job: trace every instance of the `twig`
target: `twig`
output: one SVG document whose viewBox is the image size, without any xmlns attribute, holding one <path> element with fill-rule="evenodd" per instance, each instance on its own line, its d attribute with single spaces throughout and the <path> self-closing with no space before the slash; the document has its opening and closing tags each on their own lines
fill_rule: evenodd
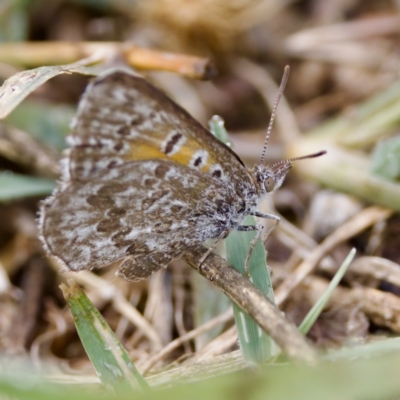
<svg viewBox="0 0 400 400">
<path fill-rule="evenodd" d="M 150 49 L 142 48 L 129 44 L 117 42 L 89 42 L 73 43 L 72 42 L 9 42 L 0 44 L 0 62 L 15 64 L 29 65 L 31 67 L 47 65 L 69 64 L 90 56 L 96 53 L 103 53 L 105 57 L 117 54 L 122 54 L 128 63 L 134 68 L 150 70 L 153 69 L 180 73 L 185 76 L 196 79 L 209 79 L 216 75 L 216 68 L 209 59 L 200 57 L 164 52 Z"/>
<path fill-rule="evenodd" d="M 60 156 L 57 151 L 43 143 L 40 144 L 27 133 L 16 128 L 0 123 L 0 154 L 11 160 L 21 164 L 29 168 L 43 176 L 53 178 L 58 178 L 60 174 L 59 160 Z"/>
<path fill-rule="evenodd" d="M 318 246 L 313 250 L 309 257 L 300 264 L 297 269 L 288 275 L 285 280 L 277 289 L 275 293 L 275 299 L 277 304 L 282 304 L 295 287 L 316 268 L 321 259 L 339 244 L 359 233 L 375 223 L 388 218 L 393 211 L 373 206 L 363 210 L 354 217 L 337 229 Z"/>
<path fill-rule="evenodd" d="M 253 318 L 262 329 L 271 336 L 286 354 L 291 358 L 298 361 L 302 361 L 311 364 L 315 364 L 316 360 L 316 354 L 314 349 L 308 344 L 306 340 L 299 332 L 296 327 L 286 320 L 279 310 L 247 279 L 239 272 L 227 264 L 225 260 L 213 253 L 212 252 L 199 268 L 199 261 L 204 253 L 204 249 L 192 249 L 192 252 L 185 257 L 190 265 L 210 281 L 216 285 L 234 302 Z"/>
<path fill-rule="evenodd" d="M 238 339 L 237 329 L 235 325 L 230 328 L 208 343 L 199 351 L 195 352 L 194 356 L 184 362 L 184 365 L 191 365 L 211 359 L 228 351 L 231 347 L 237 343 Z"/>
<path fill-rule="evenodd" d="M 172 341 L 153 357 L 149 359 L 146 363 L 140 370 L 143 375 L 156 363 L 164 357 L 173 350 L 178 347 L 184 343 L 209 330 L 220 324 L 225 322 L 232 318 L 232 311 L 231 309 L 216 317 L 204 324 Z"/>
<path fill-rule="evenodd" d="M 359 287 L 349 288 L 341 287 L 337 287 L 333 293 L 329 304 L 333 307 L 337 307 L 343 309 L 347 308 L 353 312 L 362 312 L 377 326 L 385 327 L 395 332 L 400 333 L 400 300 L 398 296 L 392 293 L 381 291 L 373 288 Z M 328 282 L 323 279 L 312 275 L 305 284 L 306 290 L 303 291 L 305 298 L 312 304 L 327 290 Z"/>
<path fill-rule="evenodd" d="M 161 70 L 166 71 L 175 72 L 188 77 L 196 79 L 208 80 L 215 76 L 217 72 L 216 68 L 209 59 L 178 54 L 169 53 L 148 49 L 124 45 L 123 50 L 124 55 L 129 64 L 138 69 Z"/>
</svg>

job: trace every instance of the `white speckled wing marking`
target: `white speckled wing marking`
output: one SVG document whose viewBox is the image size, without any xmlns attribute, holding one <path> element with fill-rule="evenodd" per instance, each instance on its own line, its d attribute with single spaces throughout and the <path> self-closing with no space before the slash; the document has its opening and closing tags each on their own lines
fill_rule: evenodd
<svg viewBox="0 0 400 400">
<path fill-rule="evenodd" d="M 161 267 L 166 265 L 173 259 L 178 258 L 191 247 L 201 245 L 205 240 L 218 236 L 222 230 L 230 228 L 244 217 L 237 214 L 236 205 L 240 203 L 240 199 L 232 187 L 219 179 L 191 168 L 165 160 L 151 160 L 126 163 L 97 175 L 96 180 L 84 181 L 74 181 L 64 184 L 43 206 L 41 221 L 41 231 L 47 250 L 71 270 L 91 269 L 104 267 L 115 261 L 122 260 L 120 275 L 129 280 L 142 279 Z"/>
</svg>

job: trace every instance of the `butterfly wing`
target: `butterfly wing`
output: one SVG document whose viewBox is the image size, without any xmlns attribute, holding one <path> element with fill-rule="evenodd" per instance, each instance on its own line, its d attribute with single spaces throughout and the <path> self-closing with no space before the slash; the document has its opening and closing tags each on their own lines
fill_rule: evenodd
<svg viewBox="0 0 400 400">
<path fill-rule="evenodd" d="M 75 270 L 100 268 L 122 259 L 119 274 L 129 280 L 142 279 L 161 267 L 167 265 L 172 259 L 179 258 L 187 250 L 202 243 L 209 238 L 217 237 L 224 230 L 229 228 L 239 202 L 238 196 L 232 188 L 219 179 L 186 166 L 162 159 L 156 160 L 129 162 L 97 174 L 95 178 L 87 181 L 75 180 L 63 184 L 52 197 L 45 201 L 41 215 L 41 226 L 42 238 L 49 252 L 61 261 L 68 269 Z"/>
<path fill-rule="evenodd" d="M 67 179 L 91 179 L 105 169 L 109 169 L 129 161 L 155 159 L 166 159 L 196 169 L 232 183 L 241 182 L 242 185 L 251 186 L 252 182 L 239 157 L 227 146 L 218 140 L 186 112 L 160 91 L 138 76 L 125 70 L 114 70 L 96 78 L 88 87 L 81 100 L 72 135 L 69 139 L 72 148 L 70 152 Z"/>
</svg>

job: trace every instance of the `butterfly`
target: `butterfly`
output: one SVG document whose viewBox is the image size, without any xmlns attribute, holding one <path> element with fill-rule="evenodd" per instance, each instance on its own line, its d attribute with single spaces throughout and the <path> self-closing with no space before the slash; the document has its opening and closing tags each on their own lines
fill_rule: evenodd
<svg viewBox="0 0 400 400">
<path fill-rule="evenodd" d="M 105 267 L 114 262 L 120 262 L 117 274 L 129 281 L 137 281 L 144 278 L 201 245 L 208 239 L 222 239 L 233 229 L 241 231 L 256 230 L 261 233 L 261 225 L 245 226 L 241 223 L 247 215 L 278 220 L 278 216 L 258 212 L 257 206 L 263 197 L 280 187 L 295 158 L 268 165 L 264 164 L 265 144 L 261 163 L 248 170 L 235 152 L 216 138 L 182 108 L 140 76 L 125 69 L 115 69 L 101 74 L 89 84 L 81 99 L 68 141 L 69 147 L 62 163 L 63 171 L 61 181 L 51 197 L 45 200 L 41 207 L 39 222 L 40 234 L 46 251 L 68 269 L 75 271 Z M 276 101 L 267 138 L 267 143 L 276 109 Z M 321 153 L 301 158 L 318 157 Z"/>
</svg>

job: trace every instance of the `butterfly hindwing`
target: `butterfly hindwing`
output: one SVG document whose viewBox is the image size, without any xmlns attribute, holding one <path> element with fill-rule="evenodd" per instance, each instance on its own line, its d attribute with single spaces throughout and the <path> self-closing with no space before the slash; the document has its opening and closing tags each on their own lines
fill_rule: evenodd
<svg viewBox="0 0 400 400">
<path fill-rule="evenodd" d="M 75 270 L 101 268 L 119 260 L 123 260 L 119 274 L 130 280 L 141 279 L 180 256 L 191 247 L 201 245 L 206 239 L 218 236 L 221 230 L 229 229 L 233 217 L 237 215 L 236 205 L 241 202 L 235 191 L 222 181 L 212 176 L 168 160 L 156 160 L 127 162 L 97 175 L 96 179 L 86 181 L 74 180 L 61 186 L 51 199 L 46 201 L 42 211 L 41 229 L 43 238 L 49 252 L 58 258 L 68 269 Z"/>
</svg>

